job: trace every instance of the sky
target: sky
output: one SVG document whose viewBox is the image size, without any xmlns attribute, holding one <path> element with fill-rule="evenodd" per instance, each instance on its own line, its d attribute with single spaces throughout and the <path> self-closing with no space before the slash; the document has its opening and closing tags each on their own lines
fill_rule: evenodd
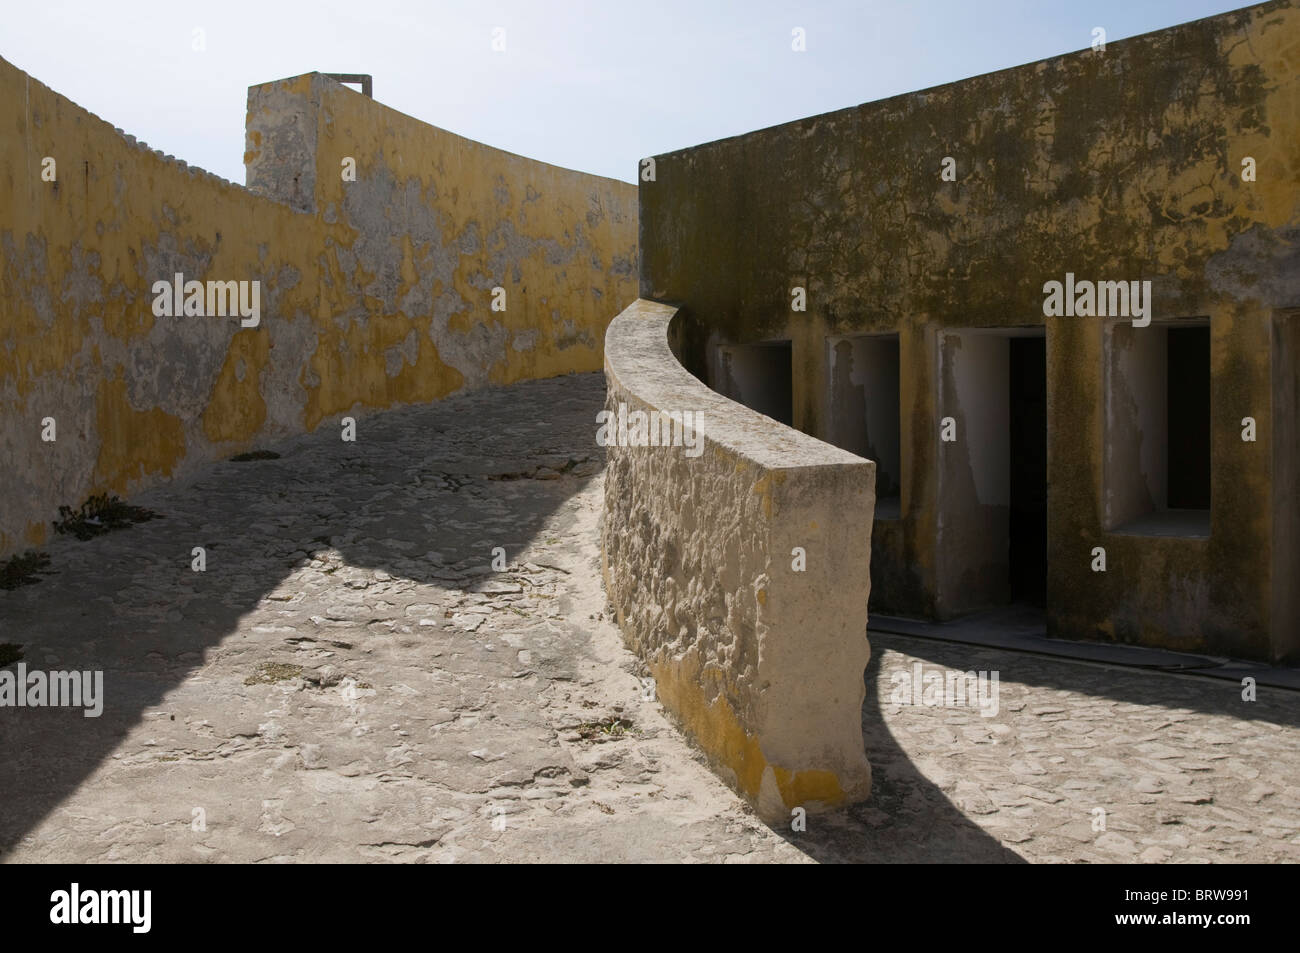
<svg viewBox="0 0 1300 953">
<path fill-rule="evenodd" d="M 635 182 L 639 158 L 1090 47 L 1097 26 L 1110 42 L 1247 5 L 1213 0 L 875 0 L 799 3 L 762 0 L 542 0 L 439 2 L 435 0 L 224 0 L 215 3 L 184 0 L 0 0 L 0 56 L 107 121 L 162 151 L 242 184 L 247 86 L 313 71 L 372 74 L 376 100 L 422 121 L 499 148 L 570 168 Z M 803 30 L 804 51 L 794 51 L 794 30 Z"/>
</svg>

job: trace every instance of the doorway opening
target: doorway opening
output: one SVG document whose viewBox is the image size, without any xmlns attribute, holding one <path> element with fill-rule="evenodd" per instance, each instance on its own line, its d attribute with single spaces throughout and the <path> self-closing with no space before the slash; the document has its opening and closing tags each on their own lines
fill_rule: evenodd
<svg viewBox="0 0 1300 953">
<path fill-rule="evenodd" d="M 1046 341 L 1044 336 L 1010 338 L 1009 382 L 1010 466 L 1009 546 L 1008 550 L 1010 601 L 1046 607 L 1047 515 L 1047 430 Z"/>
<path fill-rule="evenodd" d="M 793 426 L 792 344 L 789 340 L 742 345 L 720 345 L 714 349 L 710 369 L 710 386 L 718 393 L 789 426 Z"/>
<path fill-rule="evenodd" d="M 1046 607 L 1047 553 L 1047 385 L 1045 328 L 1028 328 L 974 328 L 948 331 L 943 335 L 940 354 L 943 419 L 940 431 L 941 483 L 939 498 L 939 615 L 950 616 L 979 609 L 1013 605 L 1035 617 Z"/>
<path fill-rule="evenodd" d="M 1205 319 L 1182 319 L 1138 328 L 1118 321 L 1106 331 L 1104 525 L 1107 530 L 1131 535 L 1205 537 L 1210 536 L 1211 460 L 1211 427 L 1210 327 Z"/>
<path fill-rule="evenodd" d="M 1170 327 L 1167 333 L 1167 383 L 1168 439 L 1166 468 L 1168 473 L 1167 508 L 1173 510 L 1210 510 L 1210 467 L 1211 457 L 1210 434 L 1210 328 L 1203 325 L 1183 328 Z"/>
<path fill-rule="evenodd" d="M 876 519 L 898 519 L 901 513 L 900 347 L 898 334 L 827 338 L 830 391 L 827 424 L 829 442 L 876 463 Z"/>
</svg>

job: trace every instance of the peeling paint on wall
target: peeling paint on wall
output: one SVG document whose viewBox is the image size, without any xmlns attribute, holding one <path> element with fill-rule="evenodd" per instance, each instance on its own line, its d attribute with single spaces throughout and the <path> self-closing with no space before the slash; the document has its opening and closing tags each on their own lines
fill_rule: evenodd
<svg viewBox="0 0 1300 953">
<path fill-rule="evenodd" d="M 1274 483 L 1270 434 L 1288 433 L 1276 419 L 1270 333 L 1276 310 L 1300 306 L 1296 261 L 1300 223 L 1300 6 L 1280 0 L 1088 50 L 654 157 L 658 180 L 642 185 L 641 296 L 683 306 L 682 362 L 704 380 L 715 348 L 789 339 L 794 354 L 794 426 L 825 440 L 832 436 L 828 338 L 895 332 L 899 334 L 903 519 L 877 527 L 872 549 L 874 609 L 898 614 L 944 616 L 942 506 L 961 491 L 958 472 L 942 462 L 940 337 L 949 330 L 1045 326 L 1048 364 L 1048 629 L 1054 635 L 1112 640 L 1250 658 L 1278 658 L 1294 643 L 1293 622 L 1271 611 L 1275 591 L 1294 585 L 1273 562 L 1272 497 L 1295 489 Z M 1102 517 L 1106 436 L 1103 321 L 1043 316 L 1043 284 L 1068 272 L 1114 280 L 1152 280 L 1156 320 L 1211 319 L 1213 485 L 1210 539 L 1145 537 L 1112 533 Z M 1239 421 L 1248 414 L 1259 422 L 1260 442 L 1242 445 Z M 1094 545 L 1106 546 L 1110 570 L 1093 574 L 1089 554 Z M 791 288 L 807 288 L 807 312 L 791 311 Z M 942 159 L 954 157 L 957 181 L 941 180 Z M 1255 159 L 1255 181 L 1241 178 L 1245 156 Z"/>
<path fill-rule="evenodd" d="M 502 152 L 411 119 L 317 73 L 250 88 L 246 139 L 247 189 L 155 152 L 0 60 L 0 104 L 14 131 L 0 140 L 0 447 L 7 465 L 7 493 L 0 495 L 0 556 L 44 540 L 58 508 L 104 491 L 125 495 L 275 438 L 316 428 L 333 418 L 443 397 L 454 391 L 601 368 L 604 327 L 635 295 L 636 187 Z M 223 317 L 155 317 L 152 285 L 178 274 L 187 280 L 260 281 L 262 321 L 254 329 Z M 57 180 L 41 182 L 39 156 L 57 157 Z M 356 181 L 344 181 L 339 168 L 344 155 L 356 159 Z M 506 288 L 506 311 L 490 310 L 491 288 Z M 57 441 L 39 439 L 44 417 L 57 419 Z"/>
</svg>

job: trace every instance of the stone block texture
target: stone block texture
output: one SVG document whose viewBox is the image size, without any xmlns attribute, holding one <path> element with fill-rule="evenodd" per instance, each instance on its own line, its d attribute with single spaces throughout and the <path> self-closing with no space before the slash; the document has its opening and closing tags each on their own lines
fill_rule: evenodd
<svg viewBox="0 0 1300 953">
<path fill-rule="evenodd" d="M 864 751 L 861 718 L 869 644 L 866 636 L 875 464 L 793 430 L 711 391 L 679 365 L 668 343 L 675 308 L 639 299 L 611 323 L 606 340 L 607 410 L 688 412 L 695 416 L 702 452 L 692 457 L 683 446 L 609 446 L 603 529 L 603 569 L 607 590 L 626 640 L 652 672 L 663 704 L 733 786 L 769 821 L 788 820 L 796 807 L 812 812 L 864 799 L 870 791 L 870 770 Z"/>
</svg>

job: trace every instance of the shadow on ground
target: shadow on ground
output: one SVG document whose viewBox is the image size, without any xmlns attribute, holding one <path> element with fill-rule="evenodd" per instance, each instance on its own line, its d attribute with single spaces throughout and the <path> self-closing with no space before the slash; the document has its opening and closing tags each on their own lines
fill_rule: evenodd
<svg viewBox="0 0 1300 953">
<path fill-rule="evenodd" d="M 1154 706 L 1215 716 L 1261 721 L 1284 727 L 1300 727 L 1300 693 L 1280 688 L 1257 686 L 1255 702 L 1243 700 L 1241 683 L 1221 678 L 1179 674 L 1165 670 L 1114 666 L 945 641 L 871 632 L 872 646 L 905 647 L 906 653 L 956 671 L 999 670 L 1004 681 L 1013 681 L 1033 689 L 1084 691 L 1121 703 Z"/>
<path fill-rule="evenodd" d="M 1260 688 L 1255 702 L 1244 701 L 1240 684 L 1220 679 L 1072 661 L 988 647 L 872 632 L 873 657 L 866 674 L 867 696 L 863 710 L 864 745 L 874 773 L 871 800 L 830 816 L 809 818 L 807 832 L 779 831 L 788 841 L 822 862 L 1018 862 L 1023 859 L 971 821 L 933 782 L 921 774 L 890 731 L 880 702 L 891 694 L 887 678 L 882 688 L 881 659 L 890 650 L 951 671 L 998 671 L 1004 687 L 1014 683 L 1020 698 L 1030 693 L 1049 704 L 1055 692 L 1077 693 L 1122 704 L 1148 707 L 1155 711 L 1179 712 L 1290 727 L 1300 726 L 1300 694 L 1282 689 Z M 952 764 L 953 769 L 978 771 L 978 762 Z M 984 779 L 973 775 L 965 779 L 979 783 Z"/>
<path fill-rule="evenodd" d="M 215 463 L 192 479 L 132 497 L 163 517 L 83 542 L 58 536 L 48 546 L 51 573 L 38 584 L 0 593 L 0 643 L 19 643 L 28 669 L 103 671 L 106 702 L 101 717 L 87 718 L 75 708 L 0 708 L 0 858 L 94 773 L 133 728 L 212 653 L 225 651 L 243 616 L 275 590 L 291 571 L 333 549 L 344 567 L 364 567 L 466 593 L 490 584 L 493 547 L 503 547 L 512 559 L 603 464 L 603 452 L 594 445 L 594 413 L 604 402 L 603 378 L 595 373 L 517 385 L 509 402 L 475 393 L 359 419 L 356 443 L 343 442 L 329 423 L 312 434 L 268 445 L 279 459 Z M 337 627 L 390 638 L 398 619 L 347 598 L 349 580 L 335 578 L 302 634 L 326 641 Z M 206 547 L 207 570 L 200 573 L 190 567 L 193 546 Z"/>
<path fill-rule="evenodd" d="M 789 842 L 822 863 L 1023 863 L 1023 859 L 964 816 L 936 785 L 919 772 L 889 730 L 877 703 L 882 653 L 873 634 L 871 659 L 865 675 L 867 695 L 863 710 L 864 743 L 873 774 L 871 799 L 844 811 L 808 818 L 807 831 L 776 830 Z"/>
</svg>

